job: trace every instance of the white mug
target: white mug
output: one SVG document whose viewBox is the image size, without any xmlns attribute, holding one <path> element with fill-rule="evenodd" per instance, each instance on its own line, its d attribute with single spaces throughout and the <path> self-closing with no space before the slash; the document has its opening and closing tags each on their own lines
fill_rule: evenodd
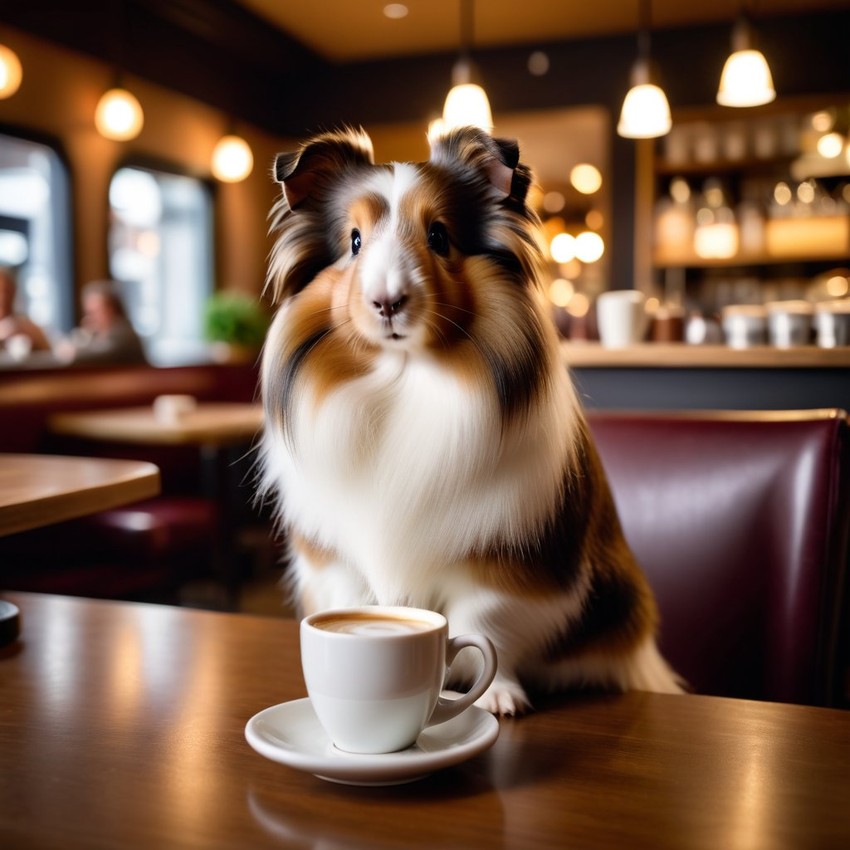
<svg viewBox="0 0 850 850">
<path fill-rule="evenodd" d="M 806 345 L 810 342 L 813 310 L 810 303 L 799 300 L 770 302 L 766 305 L 769 339 L 772 345 L 781 348 L 788 348 Z"/>
<path fill-rule="evenodd" d="M 831 348 L 850 345 L 850 299 L 845 299 L 819 303 L 815 309 L 815 325 L 817 332 L 817 342 L 819 347 L 826 348 Z"/>
<path fill-rule="evenodd" d="M 22 361 L 28 358 L 32 350 L 32 339 L 25 334 L 15 334 L 6 339 L 6 349 L 10 357 L 16 361 Z"/>
<path fill-rule="evenodd" d="M 152 403 L 154 417 L 157 421 L 167 424 L 176 424 L 188 414 L 195 410 L 197 406 L 197 400 L 193 395 L 179 394 L 164 394 L 156 397 Z"/>
<path fill-rule="evenodd" d="M 612 290 L 601 293 L 597 299 L 597 318 L 600 340 L 603 346 L 609 348 L 621 348 L 641 342 L 644 338 L 648 327 L 649 317 L 645 307 L 646 297 L 640 290 L 628 289 L 630 290 Z"/>
<path fill-rule="evenodd" d="M 467 634 L 449 638 L 446 618 L 437 612 L 406 607 L 366 606 L 357 608 L 326 610 L 304 617 L 300 628 L 302 669 L 311 703 L 322 726 L 337 749 L 354 753 L 389 753 L 412 746 L 423 728 L 445 722 L 470 707 L 491 684 L 497 669 L 496 652 L 491 642 L 483 635 Z M 483 667 L 469 691 L 455 700 L 441 696 L 447 670 L 460 649 L 475 646 L 483 657 Z"/>
<path fill-rule="evenodd" d="M 729 305 L 724 308 L 722 314 L 722 324 L 725 337 L 728 346 L 735 349 L 744 349 L 765 344 L 767 331 L 766 309 L 761 305 Z"/>
</svg>

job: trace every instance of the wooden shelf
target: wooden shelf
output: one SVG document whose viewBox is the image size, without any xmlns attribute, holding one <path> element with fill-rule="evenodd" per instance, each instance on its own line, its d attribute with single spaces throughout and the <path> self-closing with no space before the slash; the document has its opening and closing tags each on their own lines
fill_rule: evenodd
<svg viewBox="0 0 850 850">
<path fill-rule="evenodd" d="M 848 252 L 837 252 L 825 255 L 792 255 L 785 257 L 778 257 L 766 254 L 752 255 L 739 255 L 726 259 L 706 259 L 691 255 L 687 257 L 670 257 L 659 254 L 653 255 L 653 265 L 658 269 L 681 268 L 705 269 L 712 268 L 729 268 L 753 266 L 771 266 L 806 263 L 830 264 L 834 263 L 847 265 L 848 261 Z"/>
<path fill-rule="evenodd" d="M 604 348 L 599 343 L 572 341 L 565 341 L 561 347 L 565 364 L 574 368 L 784 368 L 807 368 L 850 369 L 850 347 L 823 349 L 813 346 L 784 349 L 762 346 L 741 350 L 719 345 L 690 345 L 682 343 L 645 343 L 621 349 Z"/>
<path fill-rule="evenodd" d="M 806 218 L 768 220 L 765 224 L 765 251 L 757 253 L 740 253 L 731 258 L 715 259 L 701 258 L 690 252 L 675 256 L 658 250 L 654 251 L 653 262 L 657 268 L 701 268 L 780 265 L 790 263 L 846 263 L 850 252 L 850 215 L 834 215 L 830 216 L 813 216 Z"/>
<path fill-rule="evenodd" d="M 739 159 L 720 159 L 703 162 L 690 161 L 677 164 L 671 163 L 664 159 L 657 159 L 654 166 L 656 175 L 665 177 L 690 176 L 743 173 L 771 174 L 778 170 L 788 170 L 790 163 L 797 157 L 790 155 L 783 155 L 767 158 L 748 157 Z"/>
</svg>

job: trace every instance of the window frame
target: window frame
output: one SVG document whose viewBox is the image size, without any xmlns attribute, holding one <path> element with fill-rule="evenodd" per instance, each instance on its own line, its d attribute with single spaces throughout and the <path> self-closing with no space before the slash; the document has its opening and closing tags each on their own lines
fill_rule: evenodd
<svg viewBox="0 0 850 850">
<path fill-rule="evenodd" d="M 56 326 L 54 330 L 61 333 L 66 333 L 71 330 L 75 322 L 76 292 L 75 288 L 77 231 L 73 205 L 75 193 L 74 173 L 64 145 L 58 137 L 17 125 L 0 122 L 0 135 L 48 148 L 56 157 L 57 174 L 61 176 L 61 180 L 51 182 L 51 216 L 56 224 L 54 237 L 55 267 Z M 18 272 L 27 265 L 26 261 L 22 266 L 16 267 Z"/>
<path fill-rule="evenodd" d="M 206 260 L 209 287 L 207 298 L 216 291 L 218 262 L 216 233 L 218 216 L 217 182 L 207 175 L 170 160 L 137 152 L 133 152 L 118 160 L 108 177 L 105 201 L 106 211 L 106 230 L 103 235 L 108 275 L 112 276 L 112 254 L 110 244 L 112 225 L 112 207 L 109 196 L 115 176 L 123 169 L 134 169 L 173 177 L 186 178 L 196 181 L 206 196 L 208 203 L 208 214 L 206 224 L 209 235 L 209 242 L 206 252 Z M 149 338 L 143 337 L 151 362 L 161 366 L 177 365 L 187 362 L 195 362 L 197 357 L 183 355 L 162 357 L 157 354 L 156 345 L 149 347 Z M 198 340 L 199 346 L 204 343 L 202 338 Z"/>
</svg>

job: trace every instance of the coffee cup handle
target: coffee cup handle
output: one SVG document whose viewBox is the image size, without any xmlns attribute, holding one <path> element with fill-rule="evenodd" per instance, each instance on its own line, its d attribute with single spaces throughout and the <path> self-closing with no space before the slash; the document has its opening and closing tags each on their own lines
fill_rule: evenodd
<svg viewBox="0 0 850 850">
<path fill-rule="evenodd" d="M 493 680 L 497 671 L 497 658 L 494 645 L 487 637 L 477 634 L 463 634 L 448 640 L 446 654 L 446 667 L 450 666 L 460 650 L 466 647 L 475 647 L 482 653 L 484 663 L 483 668 L 468 692 L 457 698 L 449 699 L 441 696 L 428 722 L 428 726 L 440 724 L 458 715 L 472 705 L 486 690 Z"/>
</svg>

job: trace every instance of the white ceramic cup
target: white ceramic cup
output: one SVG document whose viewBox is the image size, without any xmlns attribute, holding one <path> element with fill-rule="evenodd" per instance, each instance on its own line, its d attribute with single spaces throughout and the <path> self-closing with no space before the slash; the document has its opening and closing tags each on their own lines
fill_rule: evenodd
<svg viewBox="0 0 850 850">
<path fill-rule="evenodd" d="M 722 318 L 722 326 L 728 347 L 736 349 L 744 349 L 765 344 L 767 330 L 766 309 L 760 305 L 729 305 L 723 309 Z"/>
<path fill-rule="evenodd" d="M 788 348 L 807 345 L 811 340 L 812 317 L 813 311 L 811 303 L 799 300 L 770 302 L 766 305 L 769 339 L 772 345 L 781 348 Z"/>
<path fill-rule="evenodd" d="M 815 309 L 815 325 L 817 332 L 817 342 L 819 347 L 826 348 L 832 348 L 842 346 L 850 346 L 850 299 L 844 299 L 819 303 Z"/>
<path fill-rule="evenodd" d="M 6 349 L 10 357 L 16 361 L 22 361 L 28 358 L 32 350 L 32 341 L 30 337 L 25 334 L 15 334 L 6 339 Z"/>
<path fill-rule="evenodd" d="M 368 606 L 356 608 L 328 610 L 315 613 L 303 619 L 300 628 L 302 666 L 308 693 L 320 723 L 337 749 L 354 753 L 383 753 L 399 751 L 413 745 L 423 728 L 447 721 L 470 707 L 486 690 L 496 673 L 497 661 L 494 645 L 483 635 L 467 634 L 449 638 L 446 618 L 437 612 L 406 607 Z M 465 647 L 476 647 L 483 657 L 483 667 L 469 691 L 454 700 L 441 696 L 447 671 L 458 652 Z"/>
<path fill-rule="evenodd" d="M 601 344 L 608 348 L 621 348 L 641 342 L 644 338 L 647 330 L 649 319 L 645 304 L 647 298 L 640 290 L 612 290 L 601 293 L 597 299 L 597 320 Z"/>
<path fill-rule="evenodd" d="M 155 420 L 168 424 L 175 424 L 188 414 L 195 410 L 197 406 L 197 400 L 193 395 L 177 394 L 164 394 L 156 397 L 153 402 L 153 411 Z"/>
</svg>

